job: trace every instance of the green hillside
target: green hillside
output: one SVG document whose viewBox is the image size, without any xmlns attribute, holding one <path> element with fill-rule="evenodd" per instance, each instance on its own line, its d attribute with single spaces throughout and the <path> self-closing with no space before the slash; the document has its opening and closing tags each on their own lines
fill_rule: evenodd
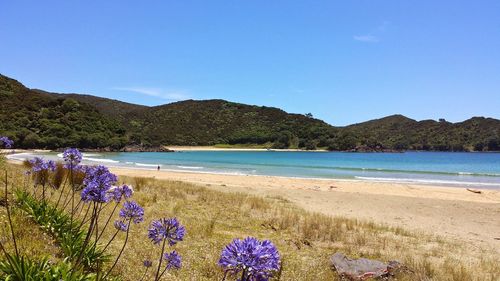
<svg viewBox="0 0 500 281">
<path fill-rule="evenodd" d="M 320 120 L 310 118 L 297 114 L 289 114 L 276 108 L 253 106 L 229 102 L 222 100 L 215 100 L 197 101 L 189 100 L 151 108 L 144 112 L 141 119 L 133 120 L 131 126 L 132 130 L 148 136 L 148 141 L 154 144 L 161 144 L 165 143 L 181 145 L 210 145 L 222 143 L 227 144 L 256 144 L 273 143 L 274 148 L 282 148 L 304 146 L 309 142 L 318 140 L 322 136 L 329 136 L 334 134 L 334 128 Z"/>
<path fill-rule="evenodd" d="M 83 148 L 103 148 L 118 149 L 126 145 L 141 145 L 145 147 L 168 145 L 212 145 L 219 144 L 242 145 L 257 145 L 276 148 L 302 148 L 306 149 L 325 148 L 332 150 L 367 151 L 404 150 L 474 151 L 500 151 L 500 120 L 489 118 L 477 117 L 458 123 L 430 120 L 418 121 L 399 115 L 390 116 L 344 127 L 334 127 L 320 120 L 301 114 L 290 114 L 277 108 L 240 104 L 222 100 L 184 101 L 153 107 L 142 106 L 89 95 L 49 93 L 41 90 L 28 89 L 18 82 L 0 74 L 0 134 L 11 136 L 21 148 L 56 148 L 70 146 L 77 146 Z"/>
<path fill-rule="evenodd" d="M 29 148 L 55 148 L 73 146 L 88 148 L 110 147 L 115 149 L 124 146 L 127 142 L 126 132 L 124 127 L 116 121 L 101 114 L 95 107 L 85 103 L 80 103 L 73 99 L 67 98 L 57 98 L 49 94 L 32 91 L 13 79 L 0 75 L 0 134 L 12 137 L 16 143 L 16 147 Z"/>
<path fill-rule="evenodd" d="M 305 147 L 313 148 L 317 145 L 327 146 L 326 140 L 334 137 L 338 129 L 322 121 L 299 114 L 290 114 L 276 108 L 247 105 L 220 100 L 203 100 L 199 101 L 189 100 L 152 107 L 140 106 L 109 99 L 86 95 L 68 94 L 51 94 L 38 90 L 38 92 L 54 97 L 68 97 L 93 106 L 102 114 L 119 122 L 127 129 L 127 133 L 130 144 L 143 144 L 148 146 L 171 145 L 204 145 L 227 144 L 257 144 L 269 146 L 274 148 Z"/>
<path fill-rule="evenodd" d="M 345 127 L 344 131 L 354 136 L 357 141 L 371 147 L 378 147 L 389 148 L 399 150 L 423 150 L 446 151 L 496 151 L 500 150 L 500 120 L 490 118 L 478 117 L 474 117 L 463 122 L 455 123 L 451 123 L 444 120 L 436 121 L 432 120 L 416 121 L 400 115 L 394 115 L 383 118 L 349 126 Z"/>
</svg>

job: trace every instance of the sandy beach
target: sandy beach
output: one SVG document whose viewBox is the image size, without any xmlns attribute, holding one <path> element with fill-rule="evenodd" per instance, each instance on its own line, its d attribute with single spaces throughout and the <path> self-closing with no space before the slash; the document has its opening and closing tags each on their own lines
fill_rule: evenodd
<svg viewBox="0 0 500 281">
<path fill-rule="evenodd" d="M 210 174 L 113 168 L 112 171 L 120 175 L 149 177 L 160 179 L 189 182 L 226 192 L 240 192 L 263 196 L 280 196 L 309 211 L 335 216 L 343 216 L 363 220 L 367 220 L 424 232 L 462 241 L 500 253 L 500 190 L 481 190 L 481 194 L 472 193 L 463 188 L 376 182 L 304 179 L 264 176 L 251 176 Z"/>
</svg>

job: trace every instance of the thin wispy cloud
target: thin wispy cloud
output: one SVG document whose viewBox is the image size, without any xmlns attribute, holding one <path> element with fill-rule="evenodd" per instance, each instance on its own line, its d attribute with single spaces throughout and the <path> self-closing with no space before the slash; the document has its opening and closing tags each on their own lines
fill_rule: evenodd
<svg viewBox="0 0 500 281">
<path fill-rule="evenodd" d="M 391 22 L 385 21 L 379 25 L 372 31 L 366 34 L 356 35 L 353 36 L 353 40 L 366 43 L 376 43 L 380 41 L 381 41 L 380 37 L 387 29 L 390 23 Z"/>
<path fill-rule="evenodd" d="M 379 38 L 373 35 L 355 35 L 357 36 L 353 36 L 353 39 L 357 41 L 370 43 L 374 43 L 379 42 Z"/>
<path fill-rule="evenodd" d="M 136 87 L 114 87 L 113 90 L 132 92 L 137 94 L 160 98 L 165 100 L 176 101 L 189 99 L 190 97 L 189 93 L 183 90 L 166 90 L 159 88 Z"/>
</svg>

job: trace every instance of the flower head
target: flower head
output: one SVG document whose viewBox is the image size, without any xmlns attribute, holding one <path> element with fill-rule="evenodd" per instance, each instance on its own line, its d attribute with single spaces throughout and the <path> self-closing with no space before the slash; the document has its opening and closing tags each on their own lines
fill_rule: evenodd
<svg viewBox="0 0 500 281">
<path fill-rule="evenodd" d="M 48 171 L 54 171 L 56 167 L 56 166 L 55 162 L 51 160 L 47 161 L 46 162 L 43 158 L 37 157 L 32 158 L 34 159 L 29 160 L 29 161 L 32 166 L 32 172 L 37 173 L 37 172 Z"/>
<path fill-rule="evenodd" d="M 166 268 L 167 270 L 174 269 L 180 269 L 182 265 L 182 257 L 175 251 L 170 252 L 172 253 L 165 253 L 163 257 L 163 258 L 166 262 Z"/>
<path fill-rule="evenodd" d="M 119 216 L 124 219 L 128 219 L 132 220 L 135 224 L 142 222 L 143 220 L 144 213 L 144 209 L 138 204 L 134 201 L 128 201 L 123 204 L 123 208 L 119 211 Z"/>
<path fill-rule="evenodd" d="M 31 164 L 31 168 L 33 172 L 37 172 L 41 170 L 41 166 L 42 167 L 44 163 L 44 159 L 40 157 L 34 157 L 34 158 L 29 160 L 28 162 Z"/>
<path fill-rule="evenodd" d="M 71 169 L 75 168 L 81 162 L 83 157 L 81 153 L 78 149 L 74 148 L 67 148 L 63 153 L 63 158 L 66 163 L 65 166 L 66 168 Z"/>
<path fill-rule="evenodd" d="M 54 171 L 56 168 L 56 163 L 52 160 L 48 160 L 45 165 L 46 165 L 47 169 L 51 171 Z"/>
<path fill-rule="evenodd" d="M 124 185 L 112 187 L 109 191 L 110 195 L 111 198 L 117 203 L 121 202 L 122 198 L 125 199 L 127 199 L 131 197 L 133 193 L 133 189 L 129 186 L 124 184 Z"/>
<path fill-rule="evenodd" d="M 116 183 L 117 179 L 116 175 L 110 172 L 108 168 L 99 164 L 98 166 L 94 166 L 85 168 L 85 177 L 83 181 L 84 186 L 85 186 L 81 193 L 81 197 L 84 202 L 89 202 L 91 201 L 100 203 L 104 203 L 109 201 L 107 194 L 108 190 L 111 188 L 112 184 Z"/>
<path fill-rule="evenodd" d="M 127 224 L 123 221 L 119 220 L 115 220 L 114 225 L 115 229 L 119 231 L 126 232 L 127 230 Z"/>
<path fill-rule="evenodd" d="M 5 136 L 0 136 L 0 147 L 2 146 L 6 148 L 11 148 L 13 146 L 14 142 L 12 140 Z"/>
<path fill-rule="evenodd" d="M 158 244 L 166 238 L 170 246 L 174 246 L 177 242 L 182 241 L 185 234 L 185 229 L 179 222 L 176 218 L 161 218 L 163 219 L 156 220 L 152 222 L 148 231 L 148 236 L 154 244 Z"/>
<path fill-rule="evenodd" d="M 147 268 L 151 267 L 152 265 L 152 261 L 150 260 L 144 260 L 143 262 L 143 266 Z"/>
<path fill-rule="evenodd" d="M 273 243 L 268 240 L 260 241 L 252 237 L 248 237 L 243 240 L 239 239 L 235 239 L 228 245 L 223 250 L 219 261 L 219 265 L 232 274 L 236 274 L 244 271 L 246 278 L 245 280 L 268 280 L 274 272 L 279 270 L 280 266 L 280 255 Z"/>
</svg>

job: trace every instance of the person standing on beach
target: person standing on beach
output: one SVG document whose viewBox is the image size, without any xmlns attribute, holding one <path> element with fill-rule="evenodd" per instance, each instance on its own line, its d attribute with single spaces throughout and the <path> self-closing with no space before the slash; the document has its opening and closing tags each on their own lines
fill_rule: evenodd
<svg viewBox="0 0 500 281">
<path fill-rule="evenodd" d="M 157 171 L 160 171 L 160 165 L 157 166 Z"/>
</svg>

